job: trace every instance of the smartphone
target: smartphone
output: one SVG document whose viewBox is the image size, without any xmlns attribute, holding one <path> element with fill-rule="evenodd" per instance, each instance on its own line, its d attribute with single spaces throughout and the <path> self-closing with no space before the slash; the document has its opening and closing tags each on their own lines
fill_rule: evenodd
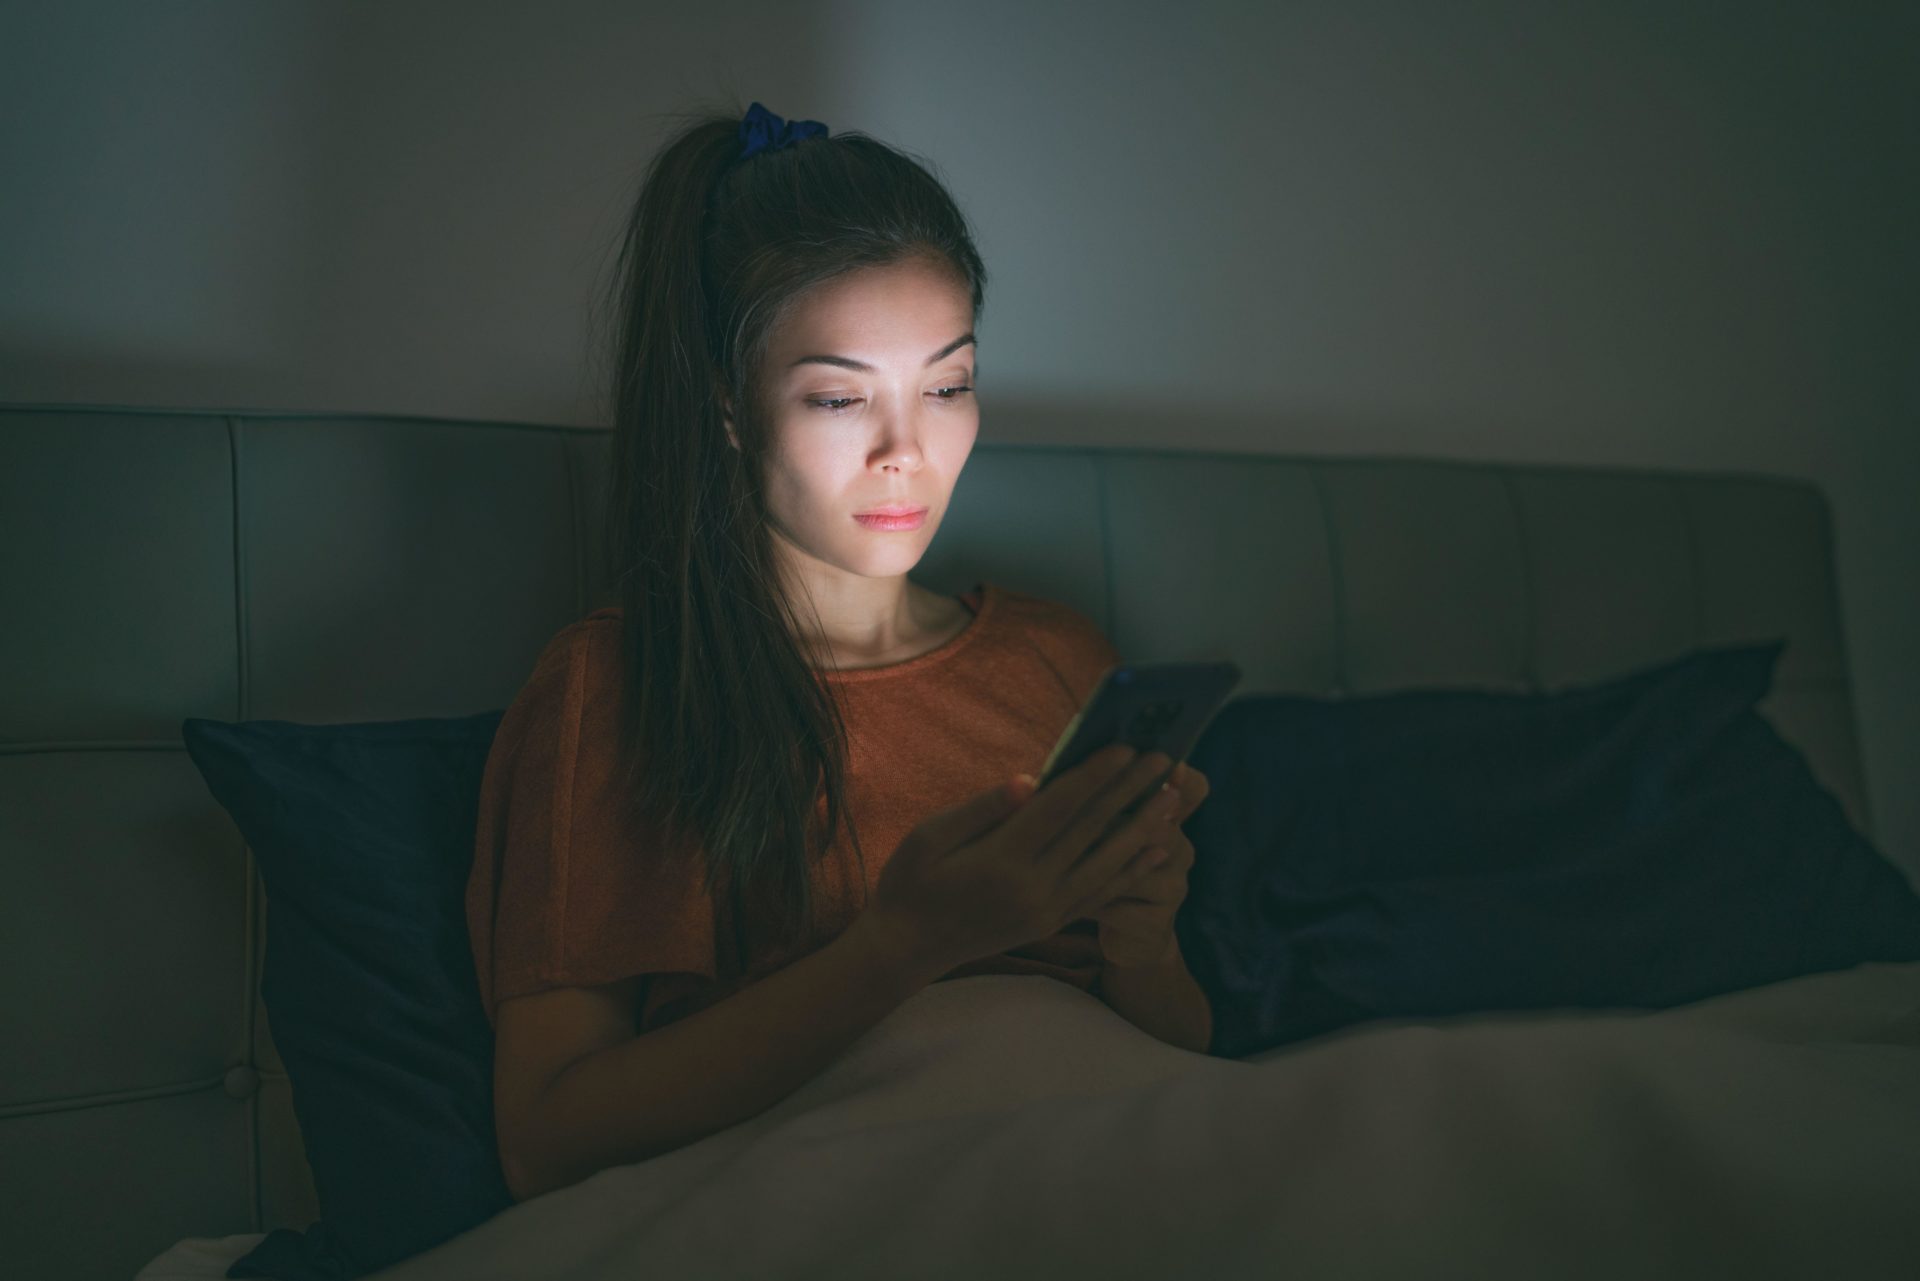
<svg viewBox="0 0 1920 1281">
<path fill-rule="evenodd" d="M 1115 827 L 1129 818 L 1140 804 L 1144 804 L 1186 756 L 1242 677 L 1242 670 L 1231 661 L 1120 664 L 1110 667 L 1073 720 L 1067 725 L 1038 776 L 1037 790 L 1108 745 L 1122 741 L 1143 755 L 1159 750 L 1170 758 L 1169 769 L 1115 819 Z"/>
</svg>

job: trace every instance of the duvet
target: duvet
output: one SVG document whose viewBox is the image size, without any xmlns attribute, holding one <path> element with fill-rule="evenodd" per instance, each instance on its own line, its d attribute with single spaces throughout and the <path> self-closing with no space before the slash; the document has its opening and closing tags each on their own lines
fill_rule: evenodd
<svg viewBox="0 0 1920 1281">
<path fill-rule="evenodd" d="M 1920 962 L 1811 975 L 1662 1011 L 1550 1011 L 1371 1023 L 1236 1061 L 1186 1052 L 1141 1032 L 1090 995 L 1041 976 L 978 976 L 931 985 L 897 1008 L 821 1074 L 768 1112 L 674 1153 L 614 1169 L 511 1208 L 488 1223 L 377 1275 L 380 1281 L 679 1278 L 1477 1278 L 1913 1278 L 1920 1275 Z"/>
<path fill-rule="evenodd" d="M 1920 961 L 1810 975 L 1666 1010 L 1546 1010 L 1364 1024 L 1237 1061 L 1181 1051 L 1141 1031 L 1076 987 L 1038 976 L 975 976 L 924 987 L 780 1105 L 674 1153 L 610 1170 L 530 1201 L 375 1276 L 380 1281 L 629 1281 L 635 1277 L 790 1279 L 1248 1277 L 1471 1277 L 1920 1278 Z M 181 1241 L 141 1277 L 215 1277 L 260 1237 Z"/>
</svg>

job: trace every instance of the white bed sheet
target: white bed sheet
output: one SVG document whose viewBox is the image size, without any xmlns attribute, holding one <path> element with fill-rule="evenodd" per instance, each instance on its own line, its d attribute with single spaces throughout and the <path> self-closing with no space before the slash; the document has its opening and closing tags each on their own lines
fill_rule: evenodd
<svg viewBox="0 0 1920 1281">
<path fill-rule="evenodd" d="M 1178 1277 L 1503 1278 L 1920 1278 L 1920 961 L 1813 975 L 1658 1012 L 1552 1011 L 1374 1023 L 1236 1061 L 1191 1054 L 1142 1033 L 1085 992 L 1039 976 L 989 975 L 932 984 L 895 1010 L 813 1080 L 765 1113 L 674 1153 L 612 1170 L 510 1209 L 484 1225 L 375 1276 L 381 1281 L 675 1278 L 1144 1278 Z M 260 1234 L 180 1241 L 135 1281 L 217 1278 Z"/>
<path fill-rule="evenodd" d="M 136 1274 L 135 1281 L 213 1281 L 224 1276 L 230 1265 L 264 1239 L 267 1233 L 244 1233 L 214 1238 L 191 1237 L 183 1239 L 149 1262 Z"/>
</svg>

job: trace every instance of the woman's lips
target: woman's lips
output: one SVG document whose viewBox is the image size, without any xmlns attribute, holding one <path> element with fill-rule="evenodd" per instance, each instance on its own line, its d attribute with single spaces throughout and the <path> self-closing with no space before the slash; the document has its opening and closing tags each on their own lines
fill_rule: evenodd
<svg viewBox="0 0 1920 1281">
<path fill-rule="evenodd" d="M 857 515 L 853 518 L 867 528 L 877 531 L 908 531 L 919 528 L 924 521 L 926 513 L 924 509 L 910 514 L 897 516 L 877 514 L 867 515 Z"/>
</svg>

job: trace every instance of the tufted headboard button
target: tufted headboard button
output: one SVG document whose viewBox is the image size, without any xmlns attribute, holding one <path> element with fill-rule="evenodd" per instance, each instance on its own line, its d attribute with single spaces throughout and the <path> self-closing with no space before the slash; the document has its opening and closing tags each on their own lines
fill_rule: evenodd
<svg viewBox="0 0 1920 1281">
<path fill-rule="evenodd" d="M 223 1080 L 223 1090 L 231 1097 L 237 1100 L 244 1100 L 256 1093 L 259 1087 L 259 1076 L 255 1069 L 246 1065 L 237 1065 L 228 1069 Z"/>
</svg>

